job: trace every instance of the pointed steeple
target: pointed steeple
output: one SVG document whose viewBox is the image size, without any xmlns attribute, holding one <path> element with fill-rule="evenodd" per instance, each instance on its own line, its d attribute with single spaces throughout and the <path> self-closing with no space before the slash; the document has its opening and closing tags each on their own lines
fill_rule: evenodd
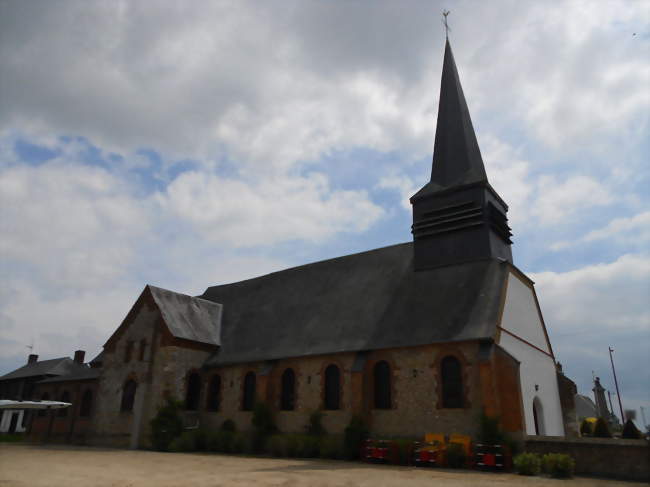
<svg viewBox="0 0 650 487">
<path fill-rule="evenodd" d="M 487 182 L 487 177 L 466 101 L 464 95 L 449 40 L 447 39 L 445 49 L 441 82 L 438 114 L 431 177 L 430 181 L 414 198 L 453 187 L 482 182 Z"/>
<path fill-rule="evenodd" d="M 488 182 L 487 176 L 448 38 L 445 47 L 431 177 L 430 181 L 410 199 L 413 208 L 414 266 L 416 271 L 438 266 L 485 258 L 498 258 L 512 262 L 510 234 L 506 214 L 508 207 Z"/>
</svg>

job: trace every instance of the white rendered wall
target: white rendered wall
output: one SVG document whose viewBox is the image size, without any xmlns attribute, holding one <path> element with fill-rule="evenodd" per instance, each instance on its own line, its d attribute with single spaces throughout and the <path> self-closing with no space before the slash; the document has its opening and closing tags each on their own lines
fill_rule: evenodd
<svg viewBox="0 0 650 487">
<path fill-rule="evenodd" d="M 540 434 L 550 436 L 564 436 L 564 429 L 555 364 L 552 357 L 507 333 L 507 331 L 549 353 L 550 351 L 532 290 L 514 274 L 509 273 L 507 291 L 501 325 L 503 329 L 500 334 L 499 344 L 520 362 L 520 372 L 521 388 L 527 434 L 536 435 L 533 414 L 533 402 L 536 397 L 541 401 L 543 418 L 537 421 L 542 430 Z"/>
</svg>

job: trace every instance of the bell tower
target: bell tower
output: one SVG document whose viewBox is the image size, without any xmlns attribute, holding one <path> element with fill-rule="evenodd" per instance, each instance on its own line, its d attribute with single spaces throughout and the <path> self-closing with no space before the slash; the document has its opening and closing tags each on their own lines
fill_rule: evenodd
<svg viewBox="0 0 650 487">
<path fill-rule="evenodd" d="M 508 207 L 489 183 L 448 38 L 445 47 L 431 177 L 430 181 L 409 199 L 413 207 L 414 271 L 422 270 L 439 266 L 486 258 L 499 258 L 512 262 L 511 243 L 511 234 L 506 215 Z"/>
</svg>

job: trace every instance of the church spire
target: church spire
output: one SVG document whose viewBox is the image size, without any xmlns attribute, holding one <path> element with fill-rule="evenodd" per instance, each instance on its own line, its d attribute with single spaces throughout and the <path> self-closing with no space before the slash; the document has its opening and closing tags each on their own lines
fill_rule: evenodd
<svg viewBox="0 0 650 487">
<path fill-rule="evenodd" d="M 410 199 L 413 208 L 414 264 L 415 270 L 485 258 L 498 258 L 512 262 L 510 231 L 506 219 L 507 206 L 488 182 L 485 169 L 449 41 L 447 37 L 445 46 L 438 115 L 431 175 L 430 181 Z"/>
<path fill-rule="evenodd" d="M 431 175 L 431 181 L 413 197 L 418 198 L 427 194 L 463 185 L 482 182 L 487 182 L 487 177 L 476 137 L 449 41 L 447 38 L 445 49 L 440 91 L 439 106 Z"/>
</svg>

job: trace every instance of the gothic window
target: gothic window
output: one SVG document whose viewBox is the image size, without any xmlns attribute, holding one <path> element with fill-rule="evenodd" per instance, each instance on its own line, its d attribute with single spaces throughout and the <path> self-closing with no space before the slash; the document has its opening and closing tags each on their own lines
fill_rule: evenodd
<svg viewBox="0 0 650 487">
<path fill-rule="evenodd" d="M 79 415 L 81 417 L 89 417 L 91 414 L 93 398 L 93 394 L 91 390 L 86 390 L 83 395 L 80 406 Z"/>
<path fill-rule="evenodd" d="M 201 380 L 199 374 L 194 372 L 189 375 L 187 382 L 186 394 L 185 403 L 185 409 L 194 411 L 198 409 L 201 385 Z"/>
<path fill-rule="evenodd" d="M 123 390 L 120 410 L 123 412 L 129 412 L 133 410 L 137 388 L 137 384 L 134 380 L 130 379 L 124 384 Z"/>
<path fill-rule="evenodd" d="M 49 393 L 45 392 L 46 393 L 43 393 L 41 397 L 41 401 L 46 401 L 50 400 L 50 396 Z M 39 409 L 37 414 L 39 417 L 43 417 L 47 415 L 46 414 L 47 410 L 43 409 Z"/>
<path fill-rule="evenodd" d="M 461 365 L 458 359 L 452 356 L 447 356 L 442 359 L 440 368 L 442 387 L 442 408 L 463 408 L 463 394 L 462 371 Z"/>
<path fill-rule="evenodd" d="M 376 363 L 373 370 L 374 388 L 374 407 L 377 409 L 391 409 L 391 373 L 389 364 L 385 361 L 381 361 Z"/>
<path fill-rule="evenodd" d="M 243 391 L 242 406 L 242 410 L 247 411 L 252 411 L 254 406 L 255 401 L 256 389 L 256 375 L 252 372 L 248 372 L 244 378 Z"/>
<path fill-rule="evenodd" d="M 130 362 L 132 356 L 133 346 L 133 341 L 127 341 L 125 348 L 124 361 L 126 363 Z"/>
<path fill-rule="evenodd" d="M 146 349 L 147 344 L 145 339 L 142 339 L 140 342 L 139 355 L 139 359 L 140 361 L 144 361 Z"/>
<path fill-rule="evenodd" d="M 282 410 L 294 410 L 295 406 L 295 374 L 292 368 L 287 368 L 283 373 L 281 379 L 281 403 L 280 405 Z"/>
<path fill-rule="evenodd" d="M 207 404 L 206 403 L 207 410 L 212 411 L 218 411 L 220 407 L 221 395 L 221 377 L 218 375 L 213 375 L 210 380 L 208 387 Z"/>
<path fill-rule="evenodd" d="M 60 401 L 63 402 L 70 403 L 70 396 L 69 392 L 67 390 L 63 391 L 60 397 Z M 68 407 L 64 407 L 66 408 L 60 408 L 58 412 L 58 416 L 61 417 L 67 417 L 68 413 Z"/>
<path fill-rule="evenodd" d="M 324 401 L 325 409 L 330 410 L 335 410 L 340 409 L 340 373 L 339 369 L 336 365 L 332 364 L 325 369 L 325 382 Z"/>
</svg>

